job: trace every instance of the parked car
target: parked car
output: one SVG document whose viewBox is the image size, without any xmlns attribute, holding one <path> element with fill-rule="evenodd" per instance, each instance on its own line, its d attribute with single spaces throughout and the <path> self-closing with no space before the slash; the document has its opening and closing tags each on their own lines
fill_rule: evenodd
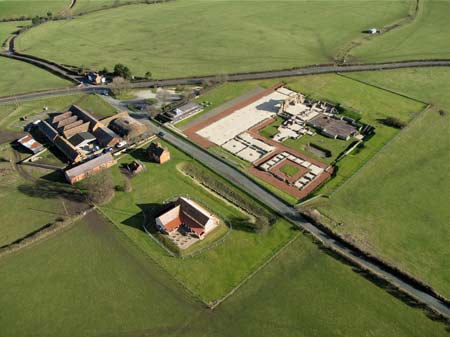
<svg viewBox="0 0 450 337">
<path fill-rule="evenodd" d="M 121 148 L 125 147 L 127 144 L 127 142 L 126 141 L 122 141 L 120 142 L 115 146 L 120 149 Z"/>
<path fill-rule="evenodd" d="M 165 136 L 165 133 L 162 131 L 161 131 L 157 134 L 161 137 Z"/>
<path fill-rule="evenodd" d="M 113 148 L 109 146 L 110 147 L 107 147 L 103 149 L 103 153 L 109 153 L 113 151 Z"/>
</svg>

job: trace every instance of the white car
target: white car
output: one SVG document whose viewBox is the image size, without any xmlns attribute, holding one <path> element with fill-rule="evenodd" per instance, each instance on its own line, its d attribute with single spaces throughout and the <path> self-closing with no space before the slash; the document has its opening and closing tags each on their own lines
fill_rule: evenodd
<svg viewBox="0 0 450 337">
<path fill-rule="evenodd" d="M 120 149 L 121 148 L 125 147 L 127 144 L 127 142 L 126 141 L 122 141 L 120 142 L 115 146 Z"/>
</svg>

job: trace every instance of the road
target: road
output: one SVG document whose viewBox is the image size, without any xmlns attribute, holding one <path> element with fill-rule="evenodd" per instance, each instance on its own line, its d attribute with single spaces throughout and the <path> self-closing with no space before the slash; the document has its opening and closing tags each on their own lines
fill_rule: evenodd
<svg viewBox="0 0 450 337">
<path fill-rule="evenodd" d="M 301 216 L 295 208 L 286 204 L 262 188 L 242 173 L 228 165 L 217 159 L 205 151 L 195 146 L 183 139 L 153 125 L 156 132 L 164 131 L 163 139 L 171 143 L 217 173 L 230 181 L 288 220 L 310 233 L 316 238 L 342 255 L 349 258 L 374 273 L 380 275 L 394 285 L 410 294 L 419 301 L 426 304 L 440 313 L 450 318 L 450 308 L 443 303 L 438 299 L 419 289 L 397 277 L 387 270 L 366 260 L 359 254 L 328 235 Z"/>
<path fill-rule="evenodd" d="M 431 67 L 450 67 L 450 60 L 425 60 L 423 61 L 412 61 L 389 63 L 367 64 L 343 65 L 321 65 L 285 70 L 260 72 L 240 74 L 231 74 L 227 76 L 226 80 L 232 82 L 289 77 L 301 76 L 318 74 L 351 72 L 366 71 L 377 71 L 408 68 Z M 74 88 L 66 89 L 58 89 L 17 95 L 0 98 L 0 103 L 5 103 L 20 100 L 54 96 L 59 95 L 73 93 L 100 91 L 109 89 L 109 86 L 89 86 L 83 85 Z M 137 88 L 141 88 L 195 84 L 201 84 L 205 82 L 213 82 L 217 80 L 217 76 L 205 76 L 203 77 L 195 77 L 160 80 L 154 80 L 138 82 L 133 82 L 130 87 Z M 26 57 L 8 52 L 0 53 L 0 56 L 11 57 L 25 61 Z M 61 73 L 62 69 L 48 62 L 48 70 L 54 73 Z M 63 77 L 75 80 L 74 75 L 67 72 Z M 31 58 L 26 61 L 35 64 L 37 59 Z M 42 60 L 38 60 L 39 64 L 44 68 Z"/>
</svg>

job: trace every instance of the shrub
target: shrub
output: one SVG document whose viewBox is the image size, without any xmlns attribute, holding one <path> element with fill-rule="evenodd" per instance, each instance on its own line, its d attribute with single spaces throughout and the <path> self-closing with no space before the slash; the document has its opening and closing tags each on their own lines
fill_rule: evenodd
<svg viewBox="0 0 450 337">
<path fill-rule="evenodd" d="M 395 117 L 388 117 L 386 118 L 381 120 L 381 122 L 385 125 L 393 127 L 399 129 L 403 129 L 406 125 L 406 123 L 402 121 Z"/>
</svg>

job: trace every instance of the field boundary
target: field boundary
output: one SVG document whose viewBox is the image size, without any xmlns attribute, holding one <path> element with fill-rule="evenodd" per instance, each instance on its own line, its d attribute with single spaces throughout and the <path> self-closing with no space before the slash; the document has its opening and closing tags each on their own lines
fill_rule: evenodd
<svg viewBox="0 0 450 337">
<path fill-rule="evenodd" d="M 354 172 L 348 177 L 344 181 L 328 194 L 330 198 L 333 195 L 343 187 L 354 179 L 354 177 L 358 175 L 366 166 L 372 162 L 386 150 L 397 138 L 409 129 L 411 124 L 412 124 L 416 121 L 418 117 L 425 113 L 427 111 L 429 111 L 432 105 L 428 104 L 423 110 L 419 112 L 414 115 L 412 120 L 406 125 L 406 127 L 402 129 L 398 132 L 385 144 L 375 153 L 369 158 Z"/>
</svg>

